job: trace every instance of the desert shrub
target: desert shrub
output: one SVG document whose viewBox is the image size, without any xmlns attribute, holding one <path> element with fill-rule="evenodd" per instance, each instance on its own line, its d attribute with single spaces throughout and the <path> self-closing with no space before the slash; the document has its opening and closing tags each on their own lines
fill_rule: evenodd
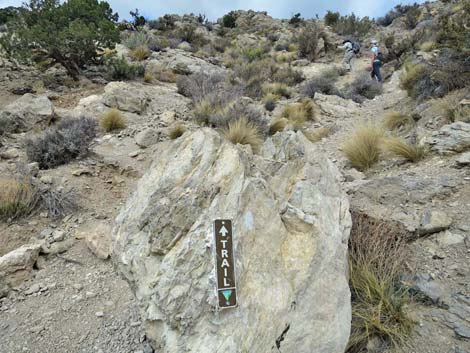
<svg viewBox="0 0 470 353">
<path fill-rule="evenodd" d="M 128 48 L 131 50 L 133 50 L 140 47 L 147 47 L 151 40 L 150 36 L 145 32 L 141 31 L 137 31 L 139 32 L 131 32 L 128 37 L 123 40 L 123 44 Z"/>
<path fill-rule="evenodd" d="M 329 9 L 324 17 L 325 24 L 328 26 L 334 26 L 338 21 L 340 17 L 340 13 L 338 12 L 332 12 Z"/>
<path fill-rule="evenodd" d="M 415 3 L 414 5 L 399 5 L 395 6 L 395 8 L 391 10 L 383 17 L 378 18 L 376 22 L 380 25 L 383 26 L 389 26 L 394 20 L 398 18 L 407 15 L 408 11 L 414 12 L 415 15 L 417 9 L 419 12 L 419 7 L 420 6 Z M 417 26 L 415 25 L 411 30 L 412 29 Z"/>
<path fill-rule="evenodd" d="M 248 49 L 244 51 L 244 54 L 246 58 L 249 62 L 252 62 L 256 60 L 262 59 L 265 53 L 264 49 L 260 47 L 256 48 L 254 48 Z"/>
<path fill-rule="evenodd" d="M 336 87 L 333 79 L 327 75 L 320 74 L 314 77 L 303 85 L 301 92 L 305 97 L 314 98 L 316 92 L 329 95 L 340 95 L 339 91 Z"/>
<path fill-rule="evenodd" d="M 235 28 L 236 26 L 236 22 L 237 18 L 236 17 L 235 12 L 232 11 L 222 17 L 222 23 L 223 27 L 228 28 Z"/>
<path fill-rule="evenodd" d="M 304 81 L 304 77 L 303 73 L 297 70 L 296 70 L 289 66 L 289 67 L 284 68 L 280 68 L 280 69 L 276 71 L 272 77 L 273 81 L 280 82 L 281 82 L 289 86 L 293 86 L 300 83 Z"/>
<path fill-rule="evenodd" d="M 163 67 L 159 65 L 155 65 L 148 69 L 148 71 L 147 75 L 151 75 L 152 81 L 155 79 L 162 82 L 175 83 L 177 82 L 178 78 L 176 74 L 171 70 Z M 145 81 L 145 76 L 144 79 Z"/>
<path fill-rule="evenodd" d="M 280 132 L 284 131 L 288 124 L 288 120 L 285 118 L 277 118 L 270 124 L 269 128 L 269 132 L 268 132 L 270 136 L 274 135 L 278 132 Z"/>
<path fill-rule="evenodd" d="M 254 125 L 257 129 L 258 133 L 265 135 L 268 130 L 268 126 L 267 122 L 264 117 L 263 113 L 257 108 L 242 101 L 235 101 L 225 105 L 221 110 L 220 108 L 217 112 L 209 117 L 209 124 L 214 127 L 220 127 L 225 128 L 231 123 L 237 121 L 242 118 L 246 119 L 249 123 Z"/>
<path fill-rule="evenodd" d="M 276 107 L 276 103 L 279 98 L 279 97 L 271 93 L 268 93 L 263 99 L 264 106 L 267 111 L 272 112 Z"/>
<path fill-rule="evenodd" d="M 464 52 L 468 53 L 470 49 L 470 41 L 468 35 L 468 24 L 470 21 L 470 1 L 467 0 L 462 3 L 462 10 L 457 14 L 453 16 L 441 16 L 438 21 L 437 42 L 443 47 L 455 49 L 460 52 Z"/>
<path fill-rule="evenodd" d="M 361 103 L 365 98 L 372 99 L 382 93 L 382 85 L 378 82 L 371 79 L 369 75 L 361 75 L 356 77 L 348 87 L 346 95 L 350 98 L 357 102 Z"/>
<path fill-rule="evenodd" d="M 262 89 L 265 96 L 270 95 L 272 95 L 279 98 L 283 97 L 286 98 L 290 98 L 292 93 L 289 87 L 282 83 L 277 82 L 273 83 L 268 83 L 263 85 Z"/>
<path fill-rule="evenodd" d="M 381 146 L 384 136 L 383 131 L 369 124 L 367 124 L 358 128 L 342 147 L 343 152 L 350 162 L 352 166 L 359 170 L 363 171 L 368 169 L 378 162 L 381 154 Z"/>
<path fill-rule="evenodd" d="M 253 98 L 259 98 L 263 95 L 262 87 L 266 82 L 271 80 L 278 68 L 276 66 L 270 59 L 264 59 L 249 63 L 239 64 L 234 67 L 234 71 L 232 77 L 232 82 L 241 82 L 244 86 L 244 90 L 246 95 Z"/>
<path fill-rule="evenodd" d="M 40 209 L 47 211 L 48 218 L 57 219 L 63 217 L 75 211 L 78 207 L 76 200 L 76 195 L 73 189 L 54 188 L 50 187 L 48 188 L 40 188 L 38 193 L 39 195 L 39 201 Z"/>
<path fill-rule="evenodd" d="M 402 128 L 406 130 L 408 130 L 414 125 L 414 121 L 412 117 L 408 115 L 402 114 L 398 112 L 389 112 L 385 117 L 384 122 L 384 126 L 389 130 L 396 130 Z"/>
<path fill-rule="evenodd" d="M 209 74 L 202 72 L 198 73 L 195 73 L 189 76 L 180 77 L 177 81 L 177 85 L 178 93 L 191 98 L 196 101 L 200 101 L 201 100 L 208 95 L 222 88 L 226 79 L 225 75 L 219 74 Z"/>
<path fill-rule="evenodd" d="M 227 128 L 223 129 L 223 135 L 230 141 L 235 144 L 250 145 L 253 151 L 256 152 L 263 141 L 261 136 L 256 125 L 249 121 L 244 116 L 238 119 L 229 123 Z"/>
<path fill-rule="evenodd" d="M 419 18 L 421 14 L 421 11 L 418 4 L 417 6 L 413 6 L 406 12 L 405 19 L 405 25 L 407 29 L 411 30 L 415 28 L 419 22 Z"/>
<path fill-rule="evenodd" d="M 279 42 L 274 46 L 274 50 L 278 52 L 283 51 L 289 51 L 289 43 L 285 42 Z"/>
<path fill-rule="evenodd" d="M 205 100 L 198 101 L 195 105 L 193 109 L 193 113 L 196 121 L 201 125 L 208 125 L 209 123 L 210 117 L 214 115 L 219 109 L 223 109 L 221 107 L 213 105 L 209 100 L 205 99 Z"/>
<path fill-rule="evenodd" d="M 8 6 L 10 7 L 1 8 L 0 11 L 0 26 L 17 19 L 19 16 L 21 10 L 22 12 L 22 7 L 18 7 Z"/>
<path fill-rule="evenodd" d="M 147 59 L 150 55 L 150 52 L 147 46 L 140 46 L 136 48 L 132 50 L 131 50 L 130 54 L 133 59 L 139 61 L 143 61 Z"/>
<path fill-rule="evenodd" d="M 297 27 L 304 22 L 304 19 L 302 18 L 300 13 L 296 13 L 298 14 L 293 15 L 289 21 L 289 24 L 295 26 L 293 27 Z"/>
<path fill-rule="evenodd" d="M 139 64 L 132 64 L 128 63 L 124 57 L 116 58 L 118 57 L 110 57 L 105 62 L 106 69 L 111 78 L 116 80 L 131 79 L 140 76 L 144 74 L 145 70 L 143 66 Z"/>
<path fill-rule="evenodd" d="M 53 0 L 38 1 L 32 0 L 25 4 L 19 18 L 7 27 L 7 32 L 0 39 L 0 44 L 6 55 L 26 63 L 50 59 L 64 67 L 69 75 L 77 80 L 81 70 L 84 66 L 95 61 L 99 55 L 97 49 L 104 47 L 113 48 L 119 40 L 119 31 L 116 25 L 118 17 L 117 13 L 113 13 L 108 3 L 104 1 L 92 0 L 71 0 L 64 2 Z"/>
<path fill-rule="evenodd" d="M 334 31 L 340 35 L 344 35 L 353 36 L 357 38 L 361 38 L 368 34 L 372 27 L 374 22 L 367 17 L 359 18 L 353 12 L 351 15 L 341 16 L 339 18 L 333 27 Z"/>
<path fill-rule="evenodd" d="M 317 58 L 319 49 L 318 47 L 321 36 L 323 32 L 319 26 L 315 23 L 310 23 L 303 28 L 298 35 L 297 42 L 299 46 L 299 56 L 309 59 L 310 61 L 314 61 Z"/>
<path fill-rule="evenodd" d="M 427 152 L 425 147 L 420 145 L 414 144 L 410 144 L 400 138 L 387 138 L 384 143 L 385 149 L 397 156 L 405 159 L 411 162 L 416 162 L 424 158 Z"/>
<path fill-rule="evenodd" d="M 169 138 L 173 140 L 178 138 L 182 136 L 186 131 L 186 127 L 181 123 L 176 123 L 171 129 L 169 133 Z"/>
<path fill-rule="evenodd" d="M 31 213 L 37 204 L 37 195 L 35 190 L 27 183 L 23 181 L 10 178 L 0 178 L 0 220 L 3 221 L 10 219 L 14 219 Z"/>
<path fill-rule="evenodd" d="M 383 42 L 386 48 L 390 49 L 394 46 L 395 42 L 395 38 L 396 38 L 395 32 L 394 32 L 385 36 L 382 42 Z"/>
<path fill-rule="evenodd" d="M 279 51 L 281 52 L 277 52 L 274 57 L 276 62 L 279 63 L 290 63 L 297 58 L 297 53 L 293 52 Z"/>
<path fill-rule="evenodd" d="M 197 32 L 197 28 L 195 25 L 191 24 L 185 24 L 177 30 L 176 31 L 176 37 L 183 41 L 187 42 L 194 45 L 196 47 L 200 47 L 206 44 L 207 42 L 203 35 L 201 33 Z"/>
<path fill-rule="evenodd" d="M 70 119 L 59 122 L 55 128 L 51 128 L 47 130 L 39 136 L 26 139 L 25 143 L 27 156 L 30 161 L 38 162 L 40 169 L 47 169 L 55 167 L 87 154 L 90 143 L 96 135 L 96 130 L 97 124 L 95 119 L 82 117 L 78 119 Z"/>
<path fill-rule="evenodd" d="M 314 143 L 320 141 L 324 138 L 327 137 L 330 133 L 330 129 L 326 128 L 317 128 L 319 129 L 315 129 L 312 131 L 303 130 L 303 134 L 307 137 L 308 140 Z"/>
<path fill-rule="evenodd" d="M 381 221 L 373 219 L 364 214 L 353 213 L 353 224 L 349 241 L 349 266 L 352 309 L 352 321 L 350 338 L 346 352 L 351 353 L 365 352 L 369 342 L 377 339 L 385 345 L 399 346 L 404 345 L 415 323 L 406 315 L 406 307 L 411 301 L 408 291 L 401 283 L 401 277 L 405 271 L 405 264 L 408 256 L 406 246 L 406 235 L 395 227 Z"/>
<path fill-rule="evenodd" d="M 101 116 L 100 122 L 100 126 L 107 132 L 108 132 L 125 129 L 126 125 L 126 124 L 121 112 L 117 109 L 114 108 L 109 110 Z"/>
<path fill-rule="evenodd" d="M 139 10 L 137 8 L 133 11 L 130 11 L 129 14 L 130 14 L 132 18 L 132 22 L 135 27 L 141 27 L 145 25 L 146 24 L 146 20 L 144 16 L 140 15 Z"/>
<path fill-rule="evenodd" d="M 148 24 L 151 29 L 155 29 L 164 32 L 172 30 L 175 28 L 175 24 L 177 20 L 176 16 L 167 14 L 162 17 L 161 17 L 156 20 L 148 21 Z"/>
<path fill-rule="evenodd" d="M 154 78 L 153 74 L 149 72 L 145 72 L 144 77 L 144 79 L 143 77 L 145 83 L 149 83 L 153 82 Z"/>
</svg>

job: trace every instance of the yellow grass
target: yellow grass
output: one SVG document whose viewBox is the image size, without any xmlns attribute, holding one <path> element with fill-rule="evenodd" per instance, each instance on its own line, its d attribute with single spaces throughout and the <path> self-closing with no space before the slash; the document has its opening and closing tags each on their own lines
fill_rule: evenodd
<svg viewBox="0 0 470 353">
<path fill-rule="evenodd" d="M 186 128 L 183 123 L 178 122 L 180 123 L 175 124 L 173 128 L 170 130 L 169 135 L 170 139 L 174 140 L 180 137 L 186 132 Z"/>
<path fill-rule="evenodd" d="M 369 124 L 370 125 L 364 125 L 358 128 L 342 147 L 343 152 L 350 162 L 353 167 L 363 171 L 368 169 L 378 162 L 381 154 L 381 146 L 384 134 L 382 130 Z"/>
<path fill-rule="evenodd" d="M 411 162 L 416 162 L 424 158 L 427 152 L 425 147 L 414 144 L 410 144 L 402 139 L 398 138 L 386 138 L 384 145 L 385 149 L 397 156 L 405 159 Z"/>
<path fill-rule="evenodd" d="M 131 56 L 134 60 L 141 61 L 145 60 L 150 56 L 150 52 L 147 46 L 140 46 L 130 51 Z"/>
<path fill-rule="evenodd" d="M 271 124 L 269 128 L 269 135 L 273 135 L 277 133 L 277 132 L 281 132 L 284 131 L 288 124 L 288 120 L 285 118 L 276 118 Z"/>
<path fill-rule="evenodd" d="M 229 123 L 228 127 L 223 130 L 224 136 L 233 143 L 236 144 L 251 145 L 252 150 L 256 152 L 263 141 L 261 136 L 257 128 L 254 124 L 250 122 L 244 117 L 242 117 L 233 122 Z"/>
<path fill-rule="evenodd" d="M 7 179 L 0 179 L 0 219 L 4 220 L 17 217 L 21 215 L 29 213 L 31 210 L 32 204 L 34 200 L 34 193 L 32 189 L 28 184 L 12 179 L 5 178 Z"/>
<path fill-rule="evenodd" d="M 400 128 L 404 128 L 408 130 L 414 125 L 414 121 L 413 118 L 407 115 L 402 114 L 398 112 L 389 112 L 385 117 L 384 122 L 384 126 L 389 130 L 395 130 Z"/>
<path fill-rule="evenodd" d="M 100 122 L 100 126 L 106 131 L 109 132 L 123 129 L 127 126 L 121 112 L 118 109 L 112 108 L 102 115 Z"/>
</svg>

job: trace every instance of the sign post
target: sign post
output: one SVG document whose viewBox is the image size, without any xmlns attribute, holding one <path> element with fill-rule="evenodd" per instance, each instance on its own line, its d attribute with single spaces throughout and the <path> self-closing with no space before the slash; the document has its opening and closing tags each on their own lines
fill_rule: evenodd
<svg viewBox="0 0 470 353">
<path fill-rule="evenodd" d="M 233 251 L 233 243 L 232 220 L 215 220 L 214 225 L 215 251 L 215 262 L 217 278 L 217 287 L 218 305 L 220 309 L 237 307 L 237 292 L 235 278 L 234 258 Z"/>
</svg>

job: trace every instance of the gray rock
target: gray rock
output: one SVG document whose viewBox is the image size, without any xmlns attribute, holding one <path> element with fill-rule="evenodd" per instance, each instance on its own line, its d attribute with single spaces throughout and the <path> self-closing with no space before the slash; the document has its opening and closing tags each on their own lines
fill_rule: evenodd
<svg viewBox="0 0 470 353">
<path fill-rule="evenodd" d="M 5 107 L 0 113 L 0 119 L 6 128 L 7 131 L 13 132 L 26 131 L 28 130 L 37 124 L 45 123 L 53 117 L 53 106 L 50 100 L 44 95 L 38 96 L 28 93 L 18 99 Z"/>
<path fill-rule="evenodd" d="M 26 295 L 31 295 L 37 293 L 41 290 L 41 288 L 40 284 L 36 284 L 38 283 L 34 284 L 28 289 L 23 293 Z"/>
<path fill-rule="evenodd" d="M 309 353 L 343 352 L 349 337 L 351 314 L 350 296 L 347 278 L 347 244 L 351 223 L 348 200 L 340 187 L 340 174 L 334 165 L 301 133 L 285 132 L 268 139 L 257 156 L 225 140 L 214 130 L 203 128 L 176 140 L 158 144 L 154 163 L 139 183 L 137 190 L 120 212 L 113 233 L 113 257 L 119 271 L 130 283 L 141 309 L 141 316 L 147 337 L 161 353 L 198 352 L 217 352 L 232 353 L 248 350 L 253 353 L 278 352 L 278 345 L 284 352 Z M 216 306 L 212 221 L 220 217 L 233 219 L 235 230 L 236 271 L 238 278 L 239 308 L 218 312 Z"/>
<path fill-rule="evenodd" d="M 443 127 L 438 131 L 434 133 L 431 137 L 426 139 L 425 143 L 431 147 L 431 149 L 439 153 L 444 154 L 459 152 L 463 152 L 470 149 L 470 123 L 460 122 L 456 122 Z"/>
<path fill-rule="evenodd" d="M 445 230 L 450 227 L 452 223 L 452 219 L 445 213 L 441 211 L 428 211 L 422 216 L 421 220 L 420 225 L 417 231 L 419 235 L 424 235 L 436 233 Z"/>
<path fill-rule="evenodd" d="M 111 253 L 111 226 L 104 222 L 94 222 L 89 225 L 87 233 L 85 239 L 86 244 L 92 253 L 99 258 L 104 260 L 109 258 Z"/>
<path fill-rule="evenodd" d="M 70 238 L 60 242 L 55 242 L 51 244 L 44 244 L 41 248 L 41 253 L 48 255 L 52 255 L 59 254 L 63 253 L 69 250 L 74 244 L 74 238 Z"/>
<path fill-rule="evenodd" d="M 470 152 L 467 152 L 460 155 L 459 156 L 456 160 L 456 162 L 457 166 L 462 167 L 466 166 L 470 166 Z"/>
<path fill-rule="evenodd" d="M 10 290 L 10 286 L 7 284 L 5 278 L 3 278 L 0 274 L 0 299 L 7 296 Z"/>
<path fill-rule="evenodd" d="M 439 245 L 444 247 L 449 246 L 460 244 L 464 242 L 465 238 L 463 235 L 455 233 L 448 231 L 444 231 L 446 232 L 442 232 L 435 235 L 435 239 L 436 241 Z"/>
<path fill-rule="evenodd" d="M 134 138 L 137 145 L 142 148 L 146 148 L 156 144 L 159 140 L 159 133 L 158 131 L 154 129 L 148 128 L 138 133 Z"/>
<path fill-rule="evenodd" d="M 447 296 L 445 292 L 437 282 L 435 282 L 429 274 L 417 274 L 411 278 L 406 280 L 413 290 L 417 292 L 422 295 L 424 300 L 428 300 L 434 304 L 444 304 L 448 302 Z"/>
<path fill-rule="evenodd" d="M 34 265 L 38 257 L 42 243 L 38 242 L 33 244 L 25 245 L 0 257 L 0 278 L 3 277 L 8 285 L 12 286 L 16 285 L 26 278 Z"/>
</svg>

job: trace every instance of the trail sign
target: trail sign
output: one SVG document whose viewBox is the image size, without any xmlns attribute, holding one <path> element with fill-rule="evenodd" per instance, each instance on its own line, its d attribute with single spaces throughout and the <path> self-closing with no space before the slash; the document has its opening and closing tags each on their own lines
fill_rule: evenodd
<svg viewBox="0 0 470 353">
<path fill-rule="evenodd" d="M 233 243 L 232 220 L 215 220 L 214 225 L 215 251 L 215 262 L 217 277 L 217 286 L 218 304 L 219 308 L 231 308 L 237 306 L 237 294 L 235 278 Z"/>
</svg>

